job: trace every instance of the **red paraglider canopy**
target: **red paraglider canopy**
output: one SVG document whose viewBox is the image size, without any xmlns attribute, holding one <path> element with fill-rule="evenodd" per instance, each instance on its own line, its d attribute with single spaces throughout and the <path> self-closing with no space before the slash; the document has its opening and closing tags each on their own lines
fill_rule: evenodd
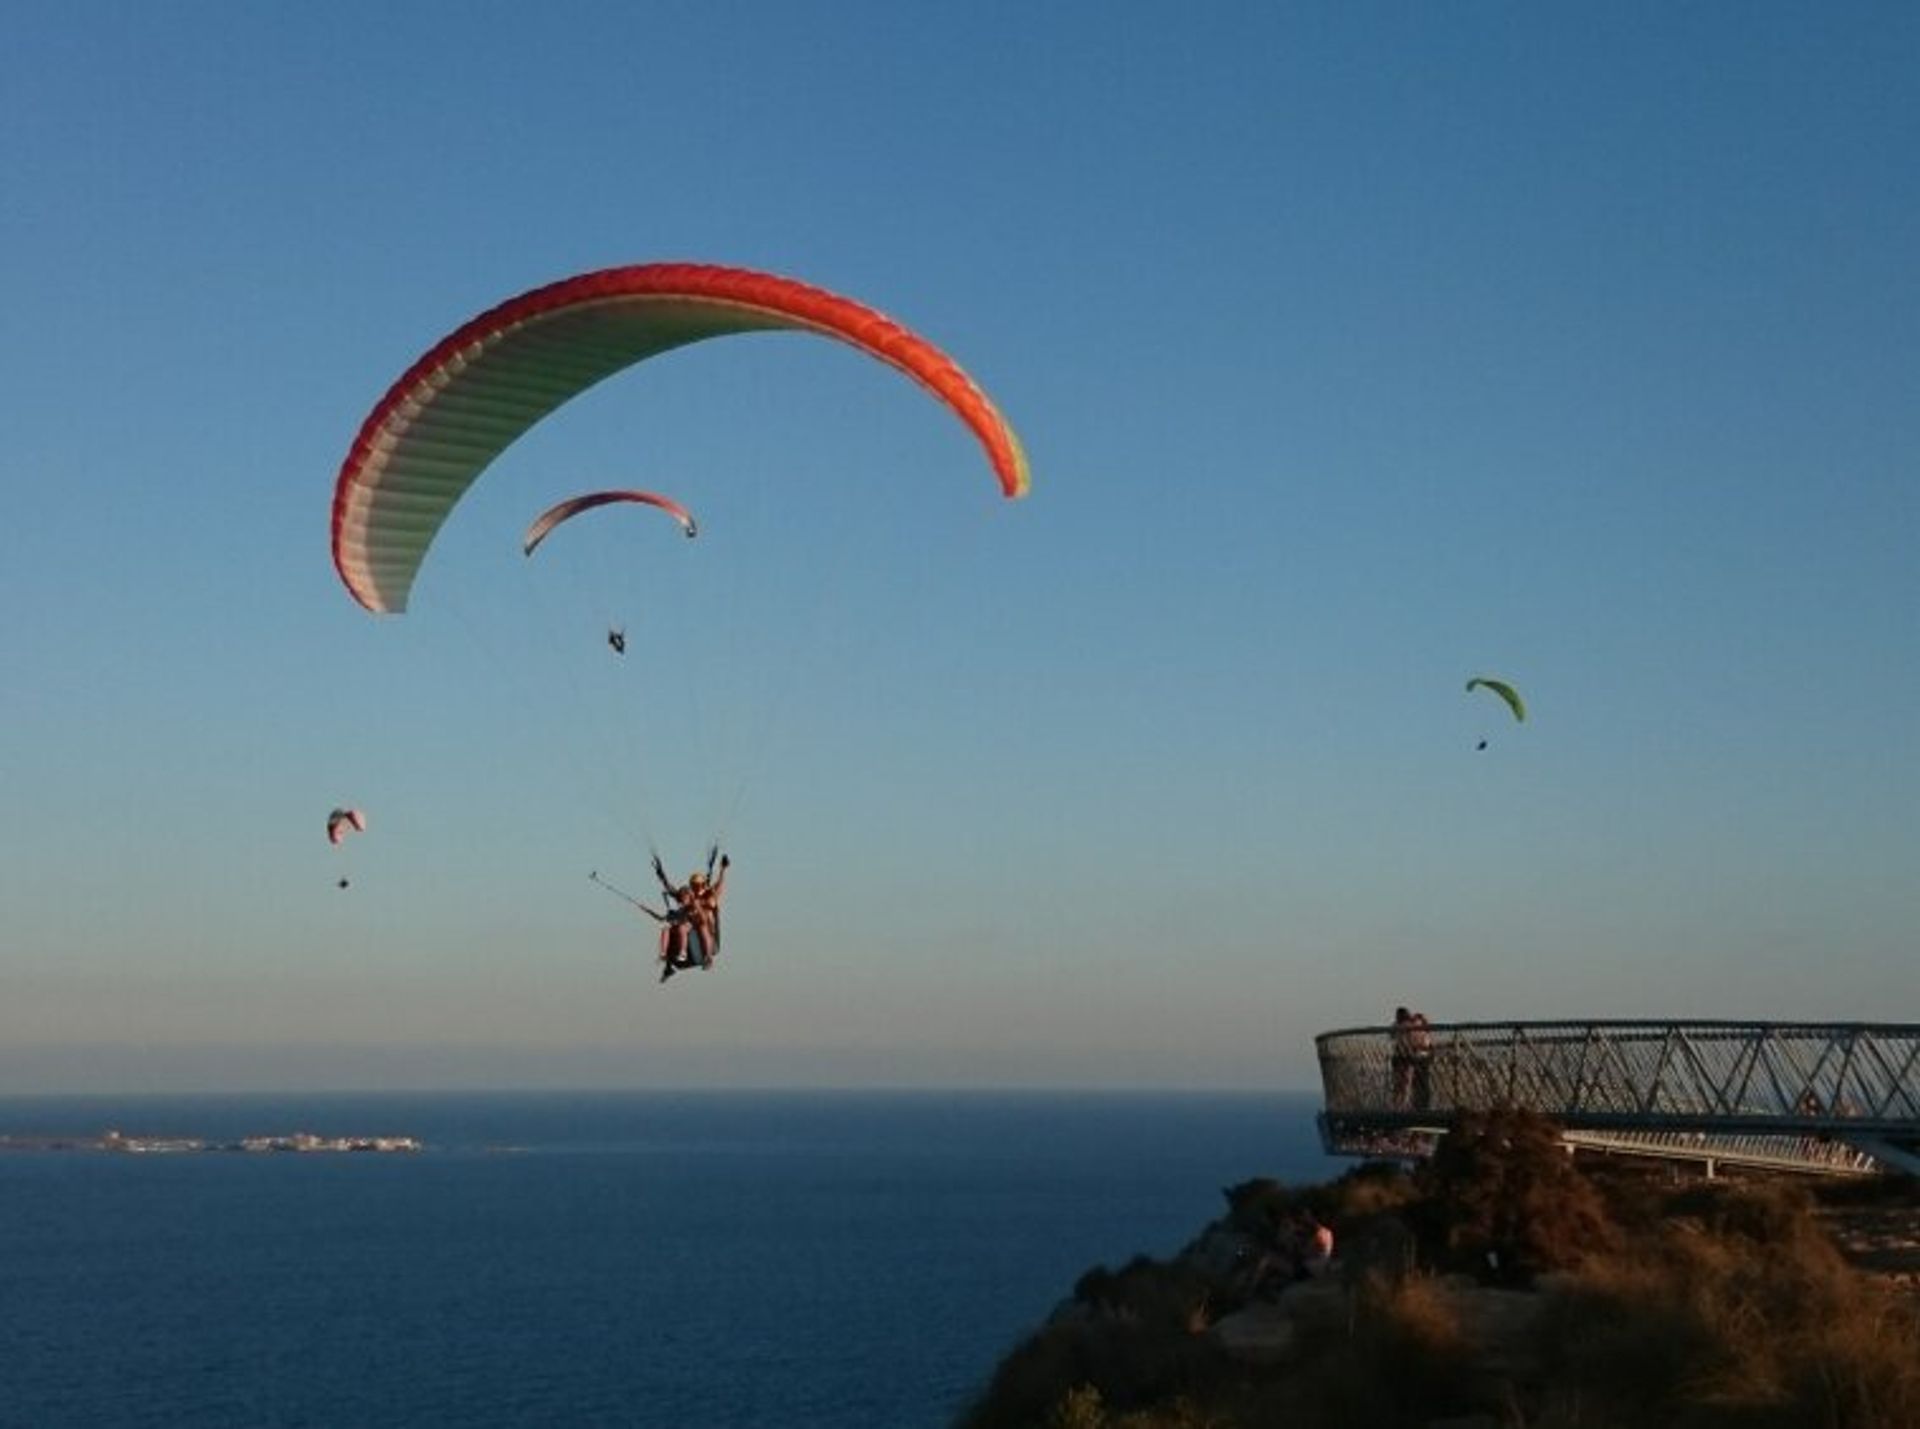
<svg viewBox="0 0 1920 1429">
<path fill-rule="evenodd" d="M 748 270 L 695 264 L 656 264 L 613 268 L 571 278 L 525 293 L 471 320 L 432 347 L 388 391 L 363 422 L 339 473 L 331 508 L 334 566 L 354 599 L 373 612 L 402 612 L 425 552 L 452 508 L 490 462 L 538 420 L 608 376 L 653 355 L 701 340 L 741 332 L 784 329 L 809 331 L 847 343 L 913 377 L 962 418 L 985 448 L 1004 495 L 1021 497 L 1030 483 L 1025 456 L 1012 429 L 974 381 L 941 350 L 871 308 L 794 280 Z"/>
</svg>

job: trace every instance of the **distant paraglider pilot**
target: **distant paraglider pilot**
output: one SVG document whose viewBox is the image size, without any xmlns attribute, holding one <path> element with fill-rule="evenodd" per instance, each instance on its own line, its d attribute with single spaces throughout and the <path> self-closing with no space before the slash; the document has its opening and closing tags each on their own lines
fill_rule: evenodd
<svg viewBox="0 0 1920 1429">
<path fill-rule="evenodd" d="M 1515 688 L 1505 681 L 1489 677 L 1477 676 L 1466 682 L 1465 691 L 1472 694 L 1477 688 L 1490 691 L 1506 704 L 1516 722 L 1524 723 L 1527 717 L 1525 702 Z M 1485 751 L 1489 741 L 1483 736 L 1476 745 L 1476 750 Z"/>
<path fill-rule="evenodd" d="M 583 513 L 610 506 L 642 505 L 657 508 L 671 517 L 689 539 L 698 535 L 698 526 L 691 513 L 677 501 L 658 493 L 636 490 L 610 490 L 589 493 L 564 500 L 551 507 L 533 521 L 523 539 L 523 554 L 530 558 L 553 531 Z M 607 630 L 606 639 L 610 648 L 618 655 L 626 654 L 627 643 L 624 627 L 612 626 Z"/>
<path fill-rule="evenodd" d="M 365 833 L 367 822 L 364 812 L 358 808 L 336 807 L 328 815 L 326 823 L 326 833 L 329 844 L 337 848 L 342 846 L 350 836 Z M 341 891 L 350 888 L 349 878 L 343 876 L 337 879 L 336 887 Z"/>
</svg>

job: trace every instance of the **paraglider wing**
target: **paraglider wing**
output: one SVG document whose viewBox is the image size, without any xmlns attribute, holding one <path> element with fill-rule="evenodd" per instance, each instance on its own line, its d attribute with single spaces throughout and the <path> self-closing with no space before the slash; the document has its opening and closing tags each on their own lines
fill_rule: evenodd
<svg viewBox="0 0 1920 1429">
<path fill-rule="evenodd" d="M 1504 701 L 1510 709 L 1516 721 L 1524 722 L 1526 718 L 1525 706 L 1521 697 L 1511 685 L 1501 680 L 1484 677 L 1475 677 L 1466 682 L 1466 691 L 1470 693 L 1479 688 L 1485 688 L 1491 691 Z"/>
<path fill-rule="evenodd" d="M 326 830 L 329 843 L 336 846 L 343 842 L 349 829 L 355 832 L 364 832 L 366 828 L 364 812 L 355 808 L 336 808 L 328 816 Z"/>
<path fill-rule="evenodd" d="M 621 503 L 639 503 L 657 507 L 677 521 L 688 538 L 697 536 L 698 528 L 693 516 L 679 503 L 658 494 L 635 490 L 612 490 L 587 494 L 561 501 L 540 515 L 530 526 L 523 539 L 523 553 L 529 557 L 553 529 L 583 512 L 607 505 Z"/>
<path fill-rule="evenodd" d="M 1029 487 L 1027 461 L 1015 434 L 986 395 L 952 359 L 930 343 L 859 303 L 792 280 L 746 270 L 695 264 L 654 264 L 600 270 L 533 290 L 473 319 L 429 350 L 390 388 L 364 421 L 338 474 L 332 505 L 332 554 L 338 574 L 356 601 L 374 613 L 403 611 L 427 549 L 455 504 L 491 461 L 541 418 L 609 376 L 648 357 L 707 338 L 759 330 L 800 330 L 840 340 L 912 376 L 961 418 L 984 447 L 1005 496 L 1020 497 Z"/>
</svg>

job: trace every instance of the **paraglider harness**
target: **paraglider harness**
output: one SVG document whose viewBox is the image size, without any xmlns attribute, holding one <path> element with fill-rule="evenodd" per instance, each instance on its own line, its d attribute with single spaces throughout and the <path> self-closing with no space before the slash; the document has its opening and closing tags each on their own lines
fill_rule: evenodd
<svg viewBox="0 0 1920 1429">
<path fill-rule="evenodd" d="M 589 880 L 606 889 L 662 925 L 660 940 L 660 957 L 663 964 L 662 981 L 675 971 L 711 964 L 698 962 L 686 951 L 688 939 L 683 934 L 676 938 L 674 930 L 688 927 L 693 921 L 693 910 L 669 898 L 664 913 L 599 876 L 597 870 L 590 872 Z M 676 942 L 683 951 L 677 958 L 674 954 Z"/>
<path fill-rule="evenodd" d="M 590 872 L 590 879 L 662 925 L 659 944 L 663 983 L 677 971 L 711 968 L 718 950 L 719 920 L 718 906 L 708 906 L 704 920 L 688 891 L 674 887 L 656 851 L 651 864 L 664 894 L 664 911 L 657 909 L 599 876 L 597 870 Z M 723 871 L 731 864 L 715 843 L 708 851 L 705 884 L 710 887 L 716 866 Z"/>
<path fill-rule="evenodd" d="M 668 912 L 662 932 L 663 979 L 669 974 L 666 969 L 711 968 L 718 952 L 719 930 L 717 903 L 702 909 L 696 907 L 691 887 L 675 888 L 656 850 L 651 864 L 664 894 Z M 709 847 L 703 886 L 710 889 L 716 864 L 723 870 L 731 863 L 722 855 L 717 841 Z M 676 943 L 680 952 L 675 956 Z"/>
</svg>

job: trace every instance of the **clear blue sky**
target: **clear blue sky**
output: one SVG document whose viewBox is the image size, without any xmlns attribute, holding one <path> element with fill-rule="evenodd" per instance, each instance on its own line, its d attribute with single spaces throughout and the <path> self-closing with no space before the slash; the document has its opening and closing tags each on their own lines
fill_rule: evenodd
<svg viewBox="0 0 1920 1429">
<path fill-rule="evenodd" d="M 1889 1019 L 1920 1017 L 1920 162 L 1920 15 L 1907 5 L 686 5 L 11 6 L 0 56 L 0 264 L 5 290 L 0 475 L 14 518 L 0 589 L 0 1089 L 698 1083 L 1309 1085 L 1312 1033 L 1420 1005 L 1436 1018 L 1676 1015 Z M 332 477 L 364 412 L 413 357 L 479 308 L 574 271 L 663 258 L 768 267 L 889 310 L 965 362 L 1023 434 L 1033 496 L 1004 504 L 965 430 L 898 376 L 828 343 L 784 335 L 716 342 L 636 368 L 545 424 L 487 474 L 435 547 L 409 616 L 378 622 L 350 603 L 328 564 Z M 707 521 L 698 579 L 654 579 L 631 625 L 650 704 L 560 676 L 512 537 L 547 500 L 603 483 L 671 489 Z M 738 861 L 722 969 L 656 989 L 639 920 L 585 883 L 590 867 L 640 883 L 649 836 L 682 865 L 697 855 L 721 784 Z M 1460 687 L 1476 672 L 1515 680 L 1534 716 L 1518 729 Z M 319 824 L 343 800 L 368 808 L 372 831 L 337 855 Z"/>
</svg>

